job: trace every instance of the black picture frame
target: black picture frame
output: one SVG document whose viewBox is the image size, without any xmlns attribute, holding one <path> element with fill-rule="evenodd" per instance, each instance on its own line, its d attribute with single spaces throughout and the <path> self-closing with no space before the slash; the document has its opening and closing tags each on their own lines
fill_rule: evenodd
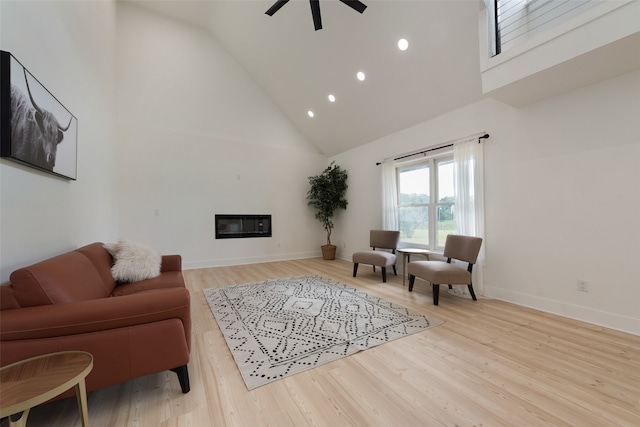
<svg viewBox="0 0 640 427">
<path fill-rule="evenodd" d="M 70 180 L 77 180 L 77 147 L 78 119 L 63 105 L 9 52 L 0 51 L 0 157 Z"/>
</svg>

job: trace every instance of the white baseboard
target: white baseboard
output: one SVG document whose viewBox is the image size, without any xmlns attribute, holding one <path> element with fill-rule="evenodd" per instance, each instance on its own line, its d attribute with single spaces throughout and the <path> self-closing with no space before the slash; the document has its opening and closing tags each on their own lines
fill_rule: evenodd
<svg viewBox="0 0 640 427">
<path fill-rule="evenodd" d="M 233 258 L 221 258 L 196 261 L 187 261 L 183 260 L 183 269 L 186 270 L 227 266 L 253 264 L 269 262 L 292 260 L 299 259 L 321 257 L 322 255 L 320 251 L 294 253 L 269 255 L 253 257 Z"/>
<path fill-rule="evenodd" d="M 492 287 L 485 284 L 483 296 L 496 299 L 554 314 L 608 328 L 640 336 L 640 319 L 597 310 L 560 301 L 537 297 L 537 296 Z"/>
</svg>

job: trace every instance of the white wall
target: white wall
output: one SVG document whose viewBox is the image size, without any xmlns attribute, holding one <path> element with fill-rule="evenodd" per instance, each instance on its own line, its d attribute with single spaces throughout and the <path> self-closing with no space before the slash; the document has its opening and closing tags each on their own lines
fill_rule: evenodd
<svg viewBox="0 0 640 427">
<path fill-rule="evenodd" d="M 113 178 L 115 167 L 116 116 L 115 87 L 115 30 L 116 8 L 114 2 L 37 2 L 1 1 L 0 6 L 0 48 L 11 53 L 78 118 L 77 181 L 63 180 L 14 163 L 4 159 L 0 160 L 0 282 L 5 282 L 14 269 L 92 242 L 111 239 L 118 235 L 116 187 Z"/>
<path fill-rule="evenodd" d="M 492 135 L 485 143 L 486 264 L 484 268 L 484 295 L 501 299 L 640 335 L 640 280 L 636 267 L 640 237 L 640 169 L 638 163 L 640 152 L 640 70 L 520 108 L 516 108 L 488 99 L 334 157 L 350 174 L 349 207 L 341 216 L 334 234 L 341 251 L 338 255 L 348 260 L 354 251 L 367 246 L 369 228 L 381 227 L 380 170 L 374 163 L 388 157 L 485 131 Z M 588 280 L 589 292 L 577 292 L 577 279 Z"/>
<path fill-rule="evenodd" d="M 183 253 L 186 268 L 320 255 L 317 247 L 324 243 L 324 232 L 306 204 L 307 177 L 323 170 L 328 161 L 301 137 L 265 95 L 205 31 L 126 5 L 117 5 L 111 2 L 0 2 L 0 7 L 0 47 L 13 53 L 79 120 L 77 182 L 64 181 L 2 160 L 0 164 L 0 274 L 4 282 L 12 269 L 96 240 L 130 238 L 149 243 L 163 252 Z M 485 295 L 640 334 L 640 283 L 635 266 L 640 236 L 640 173 L 636 163 L 640 155 L 640 72 L 633 72 L 518 109 L 487 99 L 331 158 L 349 172 L 348 210 L 338 212 L 333 237 L 343 258 L 368 245 L 368 229 L 381 226 L 380 169 L 375 163 L 387 157 L 485 131 L 492 135 L 485 143 L 486 240 Z M 274 217 L 274 238 L 215 241 L 212 216 L 216 213 L 271 213 Z M 577 292 L 577 279 L 589 281 L 589 293 Z"/>
<path fill-rule="evenodd" d="M 319 256 L 324 231 L 306 203 L 307 176 L 322 172 L 328 160 L 298 132 L 260 88 L 205 30 L 173 20 L 130 4 L 122 4 L 118 5 L 118 64 L 119 162 L 118 177 L 121 237 L 147 243 L 162 251 L 183 254 L 184 268 L 190 268 Z M 213 216 L 217 214 L 272 214 L 273 238 L 260 238 L 215 240 Z"/>
</svg>

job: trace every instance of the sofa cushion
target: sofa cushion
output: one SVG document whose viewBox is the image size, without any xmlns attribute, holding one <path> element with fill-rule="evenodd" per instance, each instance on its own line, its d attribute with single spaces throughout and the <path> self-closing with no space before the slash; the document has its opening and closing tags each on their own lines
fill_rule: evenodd
<svg viewBox="0 0 640 427">
<path fill-rule="evenodd" d="M 21 308 L 18 302 L 15 297 L 13 288 L 9 285 L 2 285 L 0 288 L 0 311 L 15 309 Z"/>
<path fill-rule="evenodd" d="M 185 283 L 181 271 L 170 271 L 166 272 L 163 272 L 160 276 L 153 278 L 135 282 L 123 284 L 116 286 L 111 296 L 123 296 L 154 290 L 174 288 L 181 287 L 185 287 Z"/>
<path fill-rule="evenodd" d="M 150 247 L 131 241 L 121 241 L 114 244 L 105 244 L 104 247 L 113 257 L 115 262 L 111 270 L 112 276 L 117 282 L 126 283 L 149 279 L 160 276 L 162 258 L 160 253 Z"/>
<path fill-rule="evenodd" d="M 21 307 L 27 307 L 51 304 L 75 302 L 85 300 L 108 297 L 114 289 L 104 283 L 100 275 L 89 258 L 80 252 L 72 251 L 17 270 L 11 274 L 10 279 L 15 298 Z"/>
<path fill-rule="evenodd" d="M 103 243 L 97 242 L 76 249 L 77 252 L 80 252 L 86 256 L 92 263 L 101 277 L 106 287 L 111 291 L 115 288 L 116 283 L 111 273 L 111 268 L 113 264 L 113 259 L 109 252 L 103 247 Z"/>
</svg>

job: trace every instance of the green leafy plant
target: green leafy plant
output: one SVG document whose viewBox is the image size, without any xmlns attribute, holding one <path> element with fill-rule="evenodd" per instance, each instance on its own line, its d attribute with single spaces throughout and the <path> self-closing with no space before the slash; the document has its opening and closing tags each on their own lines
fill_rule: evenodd
<svg viewBox="0 0 640 427">
<path fill-rule="evenodd" d="M 345 198 L 345 194 L 348 187 L 346 182 L 348 176 L 347 172 L 334 163 L 336 162 L 332 162 L 320 175 L 308 177 L 309 183 L 311 187 L 307 194 L 308 205 L 314 207 L 316 211 L 315 217 L 322 223 L 324 228 L 327 232 L 327 245 L 331 245 L 331 233 L 334 226 L 332 221 L 334 214 L 337 209 L 346 209 L 348 203 Z"/>
</svg>

